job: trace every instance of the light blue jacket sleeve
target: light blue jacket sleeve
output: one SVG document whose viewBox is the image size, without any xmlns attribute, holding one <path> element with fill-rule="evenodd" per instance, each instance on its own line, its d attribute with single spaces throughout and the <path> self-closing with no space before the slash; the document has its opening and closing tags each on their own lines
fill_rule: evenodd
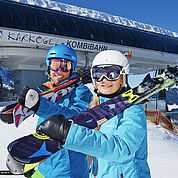
<svg viewBox="0 0 178 178">
<path fill-rule="evenodd" d="M 141 105 L 135 105 L 127 109 L 122 113 L 108 121 L 101 126 L 101 131 L 94 130 L 75 124 L 71 125 L 67 138 L 66 142 L 64 146 L 65 148 L 76 151 L 91 155 L 100 158 L 106 159 L 110 161 L 116 161 L 122 163 L 129 160 L 133 158 L 138 150 L 142 148 L 142 144 L 146 139 L 146 119 L 144 111 Z"/>
<path fill-rule="evenodd" d="M 81 85 L 75 88 L 66 95 L 62 97 L 59 99 L 60 103 L 55 103 L 48 100 L 43 97 L 40 97 L 40 104 L 37 112 L 36 113 L 39 117 L 46 118 L 47 118 L 50 116 L 57 114 L 61 114 L 65 116 L 67 118 L 69 118 L 81 112 L 82 111 L 87 110 L 92 97 L 92 94 L 88 88 L 89 87 L 83 86 L 85 85 Z"/>
</svg>

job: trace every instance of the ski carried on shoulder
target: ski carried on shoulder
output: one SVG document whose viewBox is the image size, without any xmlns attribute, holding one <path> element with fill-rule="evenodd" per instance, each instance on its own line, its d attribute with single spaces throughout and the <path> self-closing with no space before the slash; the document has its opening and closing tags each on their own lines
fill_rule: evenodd
<svg viewBox="0 0 178 178">
<path fill-rule="evenodd" d="M 114 98 L 111 99 L 101 104 L 70 118 L 72 122 L 80 125 L 85 126 L 91 129 L 95 129 L 96 128 L 103 123 L 112 118 L 116 115 L 122 112 L 127 108 L 133 105 L 140 103 L 145 103 L 149 97 L 162 90 L 168 87 L 170 87 L 177 83 L 178 73 L 178 67 L 169 67 L 160 75 L 151 79 L 149 73 L 138 86 L 123 93 Z M 18 164 L 28 165 L 39 164 L 53 154 L 62 149 L 58 142 L 46 136 L 35 133 L 23 137 L 16 140 L 12 142 L 8 145 L 8 151 L 12 159 L 18 162 Z M 13 170 L 14 165 L 7 161 L 7 166 L 12 172 L 16 172 L 21 173 L 26 170 Z"/>
<path fill-rule="evenodd" d="M 10 155 L 9 153 L 7 157 L 7 161 L 9 164 L 13 164 L 13 169 L 11 170 L 12 169 L 6 170 L 0 170 L 0 175 L 24 175 L 26 177 L 30 177 L 34 172 L 33 168 L 37 166 L 39 163 L 40 165 L 40 162 L 35 164 L 29 165 L 31 164 L 22 164 L 13 159 Z M 16 170 L 18 171 L 13 171 Z"/>
<path fill-rule="evenodd" d="M 71 78 L 65 82 L 56 87 L 49 89 L 39 94 L 42 96 L 50 100 L 54 101 L 58 99 L 66 94 L 78 84 L 83 83 L 87 83 L 87 78 L 88 80 L 90 72 L 89 70 L 85 70 L 87 71 L 78 72 Z M 0 114 L 0 119 L 4 122 L 10 124 L 14 123 L 17 128 L 25 119 L 34 114 L 34 112 L 29 109 L 26 108 L 17 103 L 16 103 L 5 106 L 1 111 Z"/>
<path fill-rule="evenodd" d="M 21 163 L 12 158 L 13 157 L 9 154 L 8 153 L 6 164 L 9 170 L 8 172 L 8 170 L 0 171 L 0 175 L 24 175 L 29 173 L 30 175 L 31 173 L 34 169 L 36 167 L 42 162 L 45 160 L 43 160 L 40 162 L 35 163 L 31 164 L 27 164 Z M 25 176 L 28 177 L 28 175 Z"/>
</svg>

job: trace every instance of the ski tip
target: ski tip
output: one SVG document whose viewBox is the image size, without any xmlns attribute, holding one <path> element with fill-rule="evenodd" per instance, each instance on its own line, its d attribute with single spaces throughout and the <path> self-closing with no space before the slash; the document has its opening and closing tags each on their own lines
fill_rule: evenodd
<svg viewBox="0 0 178 178">
<path fill-rule="evenodd" d="M 11 155 L 9 154 L 8 154 L 6 162 L 6 165 L 10 172 L 14 174 L 20 174 L 24 172 L 24 164 L 22 164 L 13 159 Z"/>
</svg>

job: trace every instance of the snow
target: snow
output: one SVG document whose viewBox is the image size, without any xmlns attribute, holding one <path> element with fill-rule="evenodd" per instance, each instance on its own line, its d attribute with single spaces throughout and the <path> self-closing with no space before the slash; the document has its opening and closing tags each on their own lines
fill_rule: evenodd
<svg viewBox="0 0 178 178">
<path fill-rule="evenodd" d="M 178 176 L 177 162 L 178 158 L 178 137 L 175 135 L 171 133 L 162 127 L 158 125 L 158 126 L 152 123 L 148 123 L 148 162 L 150 167 L 152 178 L 164 178 L 168 177 L 173 178 L 177 178 Z"/>
<path fill-rule="evenodd" d="M 147 126 L 148 128 L 148 163 L 150 167 L 152 178 L 163 178 L 168 177 L 173 178 L 177 178 L 178 176 L 177 162 L 178 158 L 178 137 L 165 129 L 162 127 L 148 122 Z M 10 125 L 6 124 L 2 122 L 0 122 L 0 128 L 1 132 L 0 139 L 1 143 L 0 150 L 1 155 L 0 164 L 0 170 L 7 170 L 6 163 L 5 165 L 7 154 L 7 145 L 12 141 L 18 138 L 32 133 L 35 132 L 35 129 L 37 121 L 37 116 L 34 116 L 29 118 L 20 125 L 19 128 L 15 128 L 14 124 Z M 23 176 L 18 175 L 10 176 L 2 176 L 4 175 L 0 176 L 0 177 L 13 178 L 17 177 L 18 178 L 25 177 Z M 3 106 L 9 103 L 10 102 L 6 103 L 0 103 L 0 110 L 1 110 Z"/>
</svg>

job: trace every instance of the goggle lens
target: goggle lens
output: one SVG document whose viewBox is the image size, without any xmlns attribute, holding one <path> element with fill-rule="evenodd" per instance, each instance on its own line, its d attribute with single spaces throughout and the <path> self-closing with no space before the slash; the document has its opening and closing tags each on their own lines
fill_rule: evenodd
<svg viewBox="0 0 178 178">
<path fill-rule="evenodd" d="M 108 80 L 113 81 L 119 79 L 119 78 L 121 74 L 121 69 L 119 67 L 115 66 L 105 66 L 103 67 L 99 66 L 101 67 L 95 66 L 97 67 L 93 67 L 92 72 L 93 77 L 97 82 L 102 81 L 104 77 Z"/>
<path fill-rule="evenodd" d="M 49 66 L 51 70 L 56 71 L 58 71 L 60 68 L 63 72 L 67 72 L 71 70 L 72 68 L 72 62 L 70 61 L 68 61 L 64 59 L 50 59 L 50 66 Z"/>
</svg>

